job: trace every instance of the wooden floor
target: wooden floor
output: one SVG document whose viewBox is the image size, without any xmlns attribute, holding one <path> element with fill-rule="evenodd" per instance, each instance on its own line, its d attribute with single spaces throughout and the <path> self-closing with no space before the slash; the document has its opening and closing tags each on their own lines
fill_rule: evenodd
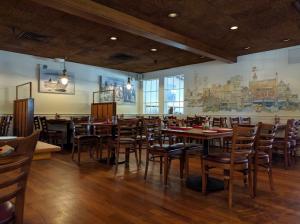
<svg viewBox="0 0 300 224">
<path fill-rule="evenodd" d="M 275 192 L 270 192 L 265 173 L 260 173 L 259 179 L 258 194 L 257 199 L 250 199 L 240 177 L 236 179 L 234 191 L 233 209 L 229 210 L 227 206 L 227 193 L 223 191 L 204 196 L 200 193 L 187 189 L 184 185 L 184 181 L 180 180 L 178 172 L 178 164 L 172 164 L 170 176 L 170 185 L 165 189 L 162 178 L 159 174 L 159 164 L 151 165 L 147 182 L 143 181 L 144 166 L 137 171 L 133 158 L 129 170 L 124 170 L 122 164 L 116 177 L 112 168 L 87 159 L 82 162 L 82 166 L 78 168 L 70 159 L 70 154 L 55 154 L 52 160 L 38 161 L 33 161 L 26 197 L 25 214 L 25 224 L 32 224 L 78 224 L 91 224 L 106 223 L 110 224 L 149 223 L 163 224 L 170 223 L 174 224 L 185 223 L 216 223 L 220 224 L 231 223 L 237 224 L 242 223 L 284 223 L 295 224 L 300 223 L 300 161 L 293 169 L 285 170 L 279 166 L 274 168 Z M 194 159 L 191 166 L 191 173 L 198 174 L 200 170 L 199 160 Z"/>
</svg>

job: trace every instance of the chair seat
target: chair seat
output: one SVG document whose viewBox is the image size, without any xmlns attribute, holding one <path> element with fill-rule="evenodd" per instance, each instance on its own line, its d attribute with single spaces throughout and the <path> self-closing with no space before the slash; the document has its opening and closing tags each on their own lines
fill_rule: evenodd
<svg viewBox="0 0 300 224">
<path fill-rule="evenodd" d="M 203 150 L 203 145 L 201 144 L 192 143 L 188 143 L 187 145 L 186 143 L 184 149 L 187 150 L 195 150 L 195 149 L 199 150 Z"/>
<path fill-rule="evenodd" d="M 220 163 L 229 164 L 231 161 L 231 154 L 229 153 L 223 152 L 221 153 L 213 153 L 208 155 L 204 157 L 204 160 L 216 162 Z M 239 164 L 248 163 L 248 159 L 245 157 L 237 157 L 234 162 L 235 164 Z"/>
<path fill-rule="evenodd" d="M 177 143 L 172 145 L 166 144 L 161 144 L 163 145 L 157 144 L 155 144 L 151 146 L 153 150 L 154 149 L 159 150 L 170 151 L 180 149 L 184 149 L 184 144 L 182 143 Z"/>
<path fill-rule="evenodd" d="M 5 203 L 0 204 L 0 224 L 3 224 L 8 222 L 12 220 L 13 220 L 14 216 L 15 208 L 13 204 L 9 201 L 7 202 L 3 202 Z"/>
</svg>

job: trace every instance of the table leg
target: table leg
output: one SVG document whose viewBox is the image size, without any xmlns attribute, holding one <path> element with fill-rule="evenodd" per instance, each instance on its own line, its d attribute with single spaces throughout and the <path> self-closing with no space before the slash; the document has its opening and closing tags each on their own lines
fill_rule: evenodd
<svg viewBox="0 0 300 224">
<path fill-rule="evenodd" d="M 188 176 L 186 182 L 186 187 L 196 191 L 198 191 L 202 192 L 202 177 L 200 176 Z M 217 191 L 224 190 L 224 182 L 221 180 L 214 178 L 209 177 L 208 179 L 207 186 L 207 192 L 212 192 Z M 203 142 L 203 156 L 208 155 L 209 149 L 209 142 L 206 138 Z"/>
</svg>

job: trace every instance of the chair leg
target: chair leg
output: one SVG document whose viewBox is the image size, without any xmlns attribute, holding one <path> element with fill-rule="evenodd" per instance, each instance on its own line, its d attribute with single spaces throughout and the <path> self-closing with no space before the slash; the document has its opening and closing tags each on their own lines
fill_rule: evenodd
<svg viewBox="0 0 300 224">
<path fill-rule="evenodd" d="M 72 160 L 74 160 L 75 148 L 75 142 L 73 142 L 72 151 Z"/>
<path fill-rule="evenodd" d="M 135 156 L 137 167 L 138 169 L 140 166 L 140 162 L 138 158 L 138 154 L 137 149 L 134 149 Z"/>
<path fill-rule="evenodd" d="M 252 160 L 250 157 L 249 161 L 248 170 L 248 179 L 249 189 L 250 197 L 253 198 L 254 198 L 253 189 L 253 183 L 252 168 Z"/>
<path fill-rule="evenodd" d="M 141 164 L 142 150 L 142 147 L 143 141 L 141 140 L 139 144 L 139 167 Z"/>
<path fill-rule="evenodd" d="M 269 164 L 268 172 L 269 180 L 270 188 L 273 192 L 274 190 L 274 185 L 272 171 L 272 166 L 273 165 Z"/>
<path fill-rule="evenodd" d="M 80 143 L 78 143 L 77 148 L 77 154 L 78 152 L 77 156 L 78 156 L 77 164 L 80 165 L 81 149 Z"/>
<path fill-rule="evenodd" d="M 230 169 L 229 178 L 229 184 L 228 199 L 228 204 L 229 208 L 232 208 L 232 202 L 233 186 L 233 169 Z"/>
<path fill-rule="evenodd" d="M 285 146 L 284 151 L 284 166 L 286 170 L 288 167 L 288 150 Z"/>
<path fill-rule="evenodd" d="M 257 182 L 258 168 L 258 164 L 257 164 L 258 162 L 256 158 L 254 162 L 253 175 L 253 197 L 255 197 L 257 193 Z"/>
<path fill-rule="evenodd" d="M 205 196 L 206 193 L 207 187 L 208 174 L 208 170 L 206 165 L 204 161 L 202 161 L 202 192 Z"/>
<path fill-rule="evenodd" d="M 184 156 L 185 152 L 180 158 L 180 178 L 183 179 L 184 175 L 185 160 L 185 154 Z"/>
<path fill-rule="evenodd" d="M 162 156 L 158 157 L 160 158 L 160 174 L 162 174 L 163 168 L 162 167 L 163 161 Z"/>
<path fill-rule="evenodd" d="M 189 155 L 187 152 L 185 155 L 185 176 L 188 177 L 189 175 Z"/>
<path fill-rule="evenodd" d="M 146 157 L 146 165 L 145 169 L 144 180 L 146 180 L 148 171 L 149 161 L 149 152 L 147 148 Z"/>
<path fill-rule="evenodd" d="M 119 160 L 119 150 L 118 145 L 115 149 L 115 175 L 117 173 Z"/>
<path fill-rule="evenodd" d="M 168 174 L 169 168 L 169 159 L 167 154 L 165 154 L 164 157 L 164 185 L 167 185 Z"/>
<path fill-rule="evenodd" d="M 22 224 L 23 223 L 24 209 L 25 194 L 25 190 L 21 190 L 23 191 L 19 192 L 16 198 L 15 205 L 15 219 L 13 223 L 20 224 Z"/>
</svg>

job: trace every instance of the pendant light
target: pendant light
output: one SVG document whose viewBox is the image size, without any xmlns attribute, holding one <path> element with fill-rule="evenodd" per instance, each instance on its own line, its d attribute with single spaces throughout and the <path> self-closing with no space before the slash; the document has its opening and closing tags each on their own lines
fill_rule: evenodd
<svg viewBox="0 0 300 224">
<path fill-rule="evenodd" d="M 63 72 L 60 78 L 60 80 L 61 84 L 66 85 L 68 84 L 69 80 L 67 73 L 65 61 L 64 59 L 64 67 Z"/>
<path fill-rule="evenodd" d="M 130 90 L 132 88 L 131 79 L 132 78 L 128 77 L 128 81 L 126 86 L 127 90 Z"/>
</svg>

